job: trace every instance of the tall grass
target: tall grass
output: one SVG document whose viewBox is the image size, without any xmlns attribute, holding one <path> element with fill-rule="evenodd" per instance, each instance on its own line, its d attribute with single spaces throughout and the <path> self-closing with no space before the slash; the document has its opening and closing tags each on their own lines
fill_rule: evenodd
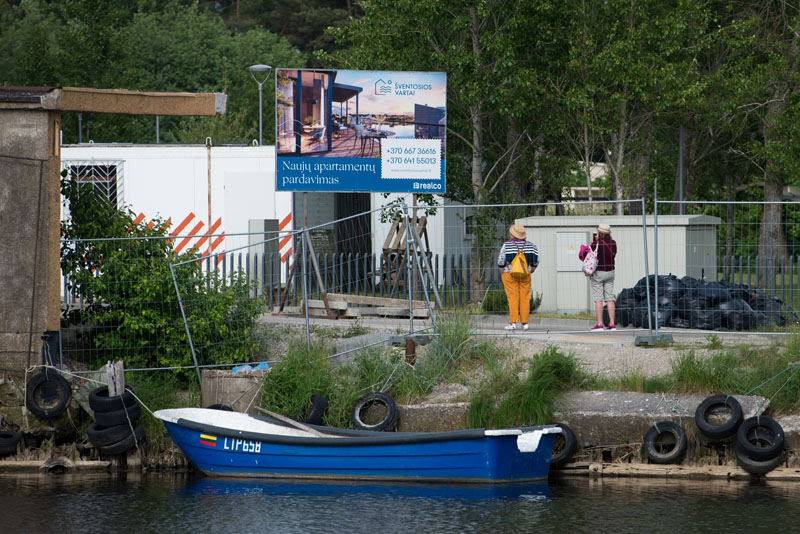
<svg viewBox="0 0 800 534">
<path fill-rule="evenodd" d="M 745 381 L 741 373 L 742 367 L 741 363 L 735 354 L 729 351 L 721 351 L 705 357 L 699 357 L 693 349 L 682 353 L 671 363 L 671 374 L 675 392 L 712 392 L 739 393 L 745 391 Z"/>
<path fill-rule="evenodd" d="M 269 372 L 265 375 L 261 390 L 262 396 L 262 406 L 288 417 L 301 418 L 312 394 L 319 394 L 330 400 L 337 388 L 327 355 L 331 351 L 324 342 L 316 341 L 310 346 L 300 340 L 291 340 L 285 358 L 272 366 Z"/>
<path fill-rule="evenodd" d="M 196 407 L 200 405 L 200 395 L 199 386 L 196 381 L 189 384 L 189 390 L 185 389 L 186 385 L 179 377 L 172 373 L 164 372 L 136 372 L 126 374 L 126 384 L 132 387 L 138 400 L 146 409 L 141 410 L 140 422 L 144 428 L 147 438 L 151 442 L 167 444 L 171 441 L 162 422 L 154 417 L 150 412 L 162 409 L 174 408 L 180 406 L 192 406 Z"/>
<path fill-rule="evenodd" d="M 574 356 L 563 354 L 557 347 L 551 346 L 529 360 L 527 375 L 523 380 L 519 378 L 521 370 L 519 364 L 504 365 L 496 361 L 487 366 L 489 373 L 487 378 L 479 389 L 473 394 L 468 415 L 468 425 L 473 428 L 480 427 L 494 428 L 541 424 L 552 422 L 554 408 L 559 397 L 567 389 L 577 387 L 586 381 L 587 376 Z"/>
<path fill-rule="evenodd" d="M 441 383 L 455 380 L 475 363 L 481 361 L 485 355 L 497 351 L 493 344 L 484 339 L 478 339 L 471 335 L 474 330 L 474 318 L 462 310 L 440 315 L 437 321 L 431 345 L 418 357 L 415 366 L 402 366 L 392 383 L 391 392 L 402 402 L 410 402 L 425 396 L 436 386 Z"/>
<path fill-rule="evenodd" d="M 795 361 L 800 359 L 800 335 L 791 335 L 783 345 L 773 345 L 766 347 L 743 346 L 714 351 L 707 355 L 698 354 L 695 350 L 682 351 L 671 363 L 671 372 L 666 376 L 648 377 L 640 370 L 631 370 L 617 377 L 609 379 L 597 379 L 591 387 L 604 390 L 631 391 L 646 393 L 668 392 L 694 394 L 711 394 L 715 393 L 759 395 L 769 400 L 771 413 L 797 412 L 800 408 L 800 366 L 791 366 Z"/>
</svg>

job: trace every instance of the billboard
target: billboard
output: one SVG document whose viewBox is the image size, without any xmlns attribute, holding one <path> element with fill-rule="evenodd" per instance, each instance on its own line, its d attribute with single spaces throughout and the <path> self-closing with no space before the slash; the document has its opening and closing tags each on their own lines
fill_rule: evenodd
<svg viewBox="0 0 800 534">
<path fill-rule="evenodd" d="M 434 193 L 445 193 L 446 74 L 438 72 L 357 71 L 346 70 L 276 69 L 276 191 Z"/>
</svg>

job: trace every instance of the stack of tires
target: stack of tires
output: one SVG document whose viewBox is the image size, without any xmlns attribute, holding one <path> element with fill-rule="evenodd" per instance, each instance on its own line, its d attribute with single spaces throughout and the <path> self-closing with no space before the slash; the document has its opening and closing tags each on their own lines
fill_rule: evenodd
<svg viewBox="0 0 800 534">
<path fill-rule="evenodd" d="M 735 452 L 737 462 L 746 472 L 754 474 L 764 474 L 770 472 L 781 464 L 783 460 L 784 433 L 782 427 L 773 419 L 766 416 L 756 416 L 744 420 L 738 428 Z"/>
<path fill-rule="evenodd" d="M 94 414 L 95 422 L 88 428 L 87 432 L 90 442 L 102 453 L 109 455 L 123 454 L 134 447 L 145 438 L 144 428 L 138 422 L 140 415 L 140 408 L 130 388 L 126 387 L 122 395 L 109 397 L 108 386 L 103 386 L 92 391 L 89 396 L 89 404 Z"/>
<path fill-rule="evenodd" d="M 782 462 L 784 439 L 784 433 L 780 425 L 773 419 L 763 415 L 744 419 L 742 409 L 738 401 L 732 396 L 719 394 L 710 396 L 698 405 L 695 415 L 695 422 L 699 431 L 708 438 L 714 441 L 721 441 L 735 436 L 735 455 L 738 465 L 747 472 L 753 474 L 765 474 L 773 470 Z M 722 421 L 712 421 L 713 415 L 721 411 L 726 411 L 730 415 Z"/>
</svg>

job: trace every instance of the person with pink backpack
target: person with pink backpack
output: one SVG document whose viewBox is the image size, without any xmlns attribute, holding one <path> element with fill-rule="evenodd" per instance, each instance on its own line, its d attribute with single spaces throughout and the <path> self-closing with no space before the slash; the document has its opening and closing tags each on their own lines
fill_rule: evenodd
<svg viewBox="0 0 800 534">
<path fill-rule="evenodd" d="M 615 303 L 613 297 L 615 270 L 615 258 L 617 251 L 617 244 L 611 237 L 611 227 L 607 224 L 599 224 L 590 245 L 581 247 L 579 254 L 579 259 L 584 262 L 583 272 L 589 277 L 597 320 L 596 324 L 590 331 L 604 331 L 603 316 L 603 306 L 605 301 L 608 310 L 609 318 L 608 330 L 615 331 Z"/>
</svg>

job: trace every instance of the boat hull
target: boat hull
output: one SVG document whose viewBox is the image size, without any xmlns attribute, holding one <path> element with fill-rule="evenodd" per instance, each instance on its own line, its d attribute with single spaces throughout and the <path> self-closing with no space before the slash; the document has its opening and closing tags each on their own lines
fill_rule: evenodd
<svg viewBox="0 0 800 534">
<path fill-rule="evenodd" d="M 554 433 L 540 433 L 535 451 L 521 453 L 518 441 L 521 432 L 490 435 L 482 430 L 438 433 L 373 433 L 369 436 L 354 432 L 333 437 L 295 436 L 278 436 L 209 424 L 201 421 L 179 418 L 172 421 L 162 419 L 171 437 L 192 464 L 210 476 L 359 480 L 402 480 L 462 482 L 505 482 L 541 480 L 548 476 Z"/>
</svg>

